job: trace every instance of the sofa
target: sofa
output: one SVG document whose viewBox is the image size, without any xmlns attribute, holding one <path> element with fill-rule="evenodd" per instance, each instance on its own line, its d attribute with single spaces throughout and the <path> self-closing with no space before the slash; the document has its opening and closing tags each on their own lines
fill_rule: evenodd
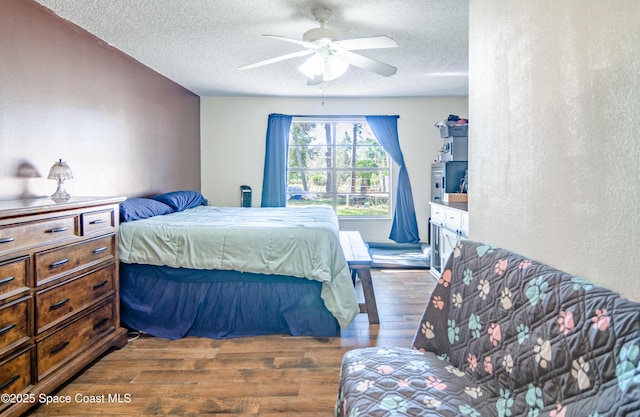
<svg viewBox="0 0 640 417">
<path fill-rule="evenodd" d="M 485 416 L 569 417 L 640 416 L 640 304 L 586 280 L 503 249 L 471 241 L 461 241 L 454 250 L 430 298 L 411 347 L 373 347 L 350 350 L 343 356 L 335 415 L 347 417 L 368 416 Z"/>
</svg>

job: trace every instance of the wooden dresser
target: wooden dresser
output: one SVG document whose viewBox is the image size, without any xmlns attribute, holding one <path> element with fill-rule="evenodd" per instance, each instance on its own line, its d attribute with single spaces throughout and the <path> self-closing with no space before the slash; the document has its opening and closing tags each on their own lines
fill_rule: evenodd
<svg viewBox="0 0 640 417">
<path fill-rule="evenodd" d="M 0 406 L 0 416 L 18 416 L 39 403 L 42 395 L 51 393 L 111 347 L 122 348 L 127 342 L 127 331 L 120 327 L 118 285 L 118 238 L 119 204 L 125 198 L 73 197 L 68 202 L 57 204 L 48 198 L 8 201 L 0 201 L 0 394 L 4 394 Z"/>
</svg>

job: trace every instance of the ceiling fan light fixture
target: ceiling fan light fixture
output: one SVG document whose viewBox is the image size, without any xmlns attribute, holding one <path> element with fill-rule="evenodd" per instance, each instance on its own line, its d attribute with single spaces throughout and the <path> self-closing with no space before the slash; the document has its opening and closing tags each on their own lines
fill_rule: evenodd
<svg viewBox="0 0 640 417">
<path fill-rule="evenodd" d="M 324 60 L 321 54 L 315 53 L 302 64 L 297 69 L 310 79 L 313 80 L 315 77 L 323 74 L 325 70 L 325 65 Z"/>
<path fill-rule="evenodd" d="M 349 63 L 339 57 L 332 54 L 321 51 L 314 54 L 301 65 L 297 69 L 311 80 L 315 80 L 317 76 L 322 76 L 323 81 L 331 81 L 343 75 L 349 69 Z"/>
<path fill-rule="evenodd" d="M 323 74 L 323 80 L 330 81 L 335 79 L 343 75 L 347 71 L 349 67 L 349 63 L 342 59 L 334 55 L 329 55 L 326 60 L 325 70 Z"/>
</svg>

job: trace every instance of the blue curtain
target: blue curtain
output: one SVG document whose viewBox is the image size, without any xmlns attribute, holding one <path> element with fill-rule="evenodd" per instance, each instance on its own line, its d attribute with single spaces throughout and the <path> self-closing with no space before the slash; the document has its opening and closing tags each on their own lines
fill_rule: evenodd
<svg viewBox="0 0 640 417">
<path fill-rule="evenodd" d="M 286 207 L 286 201 L 288 142 L 292 116 L 279 114 L 270 114 L 268 120 L 268 124 L 266 136 L 266 146 L 261 203 L 261 207 Z"/>
<path fill-rule="evenodd" d="M 398 183 L 396 193 L 396 207 L 395 207 L 392 227 L 389 238 L 399 243 L 415 243 L 419 242 L 419 235 L 409 177 L 404 161 L 402 152 L 400 148 L 397 127 L 398 116 L 366 116 L 366 119 L 376 137 L 384 149 L 399 166 Z"/>
</svg>

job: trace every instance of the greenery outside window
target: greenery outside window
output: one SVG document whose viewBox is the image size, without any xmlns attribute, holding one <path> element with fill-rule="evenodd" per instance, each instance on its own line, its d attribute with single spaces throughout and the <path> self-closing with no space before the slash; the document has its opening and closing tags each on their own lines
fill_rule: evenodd
<svg viewBox="0 0 640 417">
<path fill-rule="evenodd" d="M 294 118 L 291 125 L 288 152 L 287 193 L 287 207 L 293 207 L 314 205 L 332 207 L 340 217 L 389 217 L 391 189 L 390 160 L 363 117 L 362 119 L 313 119 Z"/>
</svg>

